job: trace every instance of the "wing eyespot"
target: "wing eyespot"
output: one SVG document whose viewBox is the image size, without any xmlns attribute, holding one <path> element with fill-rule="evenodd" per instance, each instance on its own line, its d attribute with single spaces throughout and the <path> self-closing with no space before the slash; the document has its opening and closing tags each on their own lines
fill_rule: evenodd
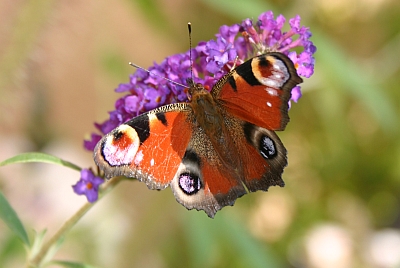
<svg viewBox="0 0 400 268">
<path fill-rule="evenodd" d="M 202 184 L 200 179 L 198 175 L 193 174 L 189 172 L 184 172 L 180 174 L 178 179 L 179 181 L 178 186 L 179 184 L 180 189 L 187 195 L 193 195 L 197 193 L 202 187 Z"/>
</svg>

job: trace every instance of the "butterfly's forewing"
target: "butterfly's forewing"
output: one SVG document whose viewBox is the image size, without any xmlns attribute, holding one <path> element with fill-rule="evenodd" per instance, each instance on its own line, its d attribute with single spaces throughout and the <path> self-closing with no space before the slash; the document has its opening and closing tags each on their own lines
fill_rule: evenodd
<svg viewBox="0 0 400 268">
<path fill-rule="evenodd" d="M 191 138 L 191 133 L 192 125 L 188 119 L 191 113 L 190 107 L 183 103 L 164 106 L 134 118 L 118 127 L 104 137 L 97 145 L 94 151 L 94 159 L 96 163 L 108 178 L 115 176 L 121 175 L 138 179 L 145 182 L 152 189 L 163 189 L 168 186 L 171 180 L 174 176 L 181 162 L 187 146 Z"/>
<path fill-rule="evenodd" d="M 294 86 L 302 82 L 302 80 L 298 75 L 291 60 L 282 53 L 272 52 L 250 59 L 239 66 L 230 73 L 222 78 L 216 85 L 211 92 L 216 100 L 226 109 L 229 114 L 258 126 L 271 130 L 283 130 L 289 121 L 288 112 L 288 102 L 291 96 L 291 91 Z"/>
</svg>

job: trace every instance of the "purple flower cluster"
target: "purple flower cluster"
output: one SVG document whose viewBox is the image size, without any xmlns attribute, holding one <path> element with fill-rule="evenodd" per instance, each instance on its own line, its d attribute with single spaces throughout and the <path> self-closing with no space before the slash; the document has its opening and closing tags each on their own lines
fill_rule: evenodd
<svg viewBox="0 0 400 268">
<path fill-rule="evenodd" d="M 72 187 L 75 193 L 79 195 L 84 195 L 86 196 L 88 201 L 92 203 L 96 201 L 98 198 L 98 193 L 99 187 L 104 181 L 104 179 L 100 177 L 94 175 L 94 173 L 89 169 L 82 169 L 81 172 L 81 179 L 74 185 Z"/>
<path fill-rule="evenodd" d="M 311 34 L 308 27 L 300 26 L 300 15 L 289 20 L 290 29 L 286 32 L 281 31 L 287 19 L 280 15 L 275 19 L 271 10 L 260 15 L 256 23 L 248 18 L 241 23 L 230 26 L 222 26 L 215 39 L 205 42 L 201 42 L 191 50 L 193 65 L 193 74 L 195 78 L 195 83 L 201 83 L 207 88 L 211 89 L 216 82 L 234 66 L 242 63 L 252 57 L 271 51 L 279 51 L 286 54 L 294 63 L 299 75 L 308 78 L 313 74 L 315 61 L 312 55 L 316 52 L 316 48 L 310 40 Z M 187 52 L 170 56 L 160 63 L 149 68 L 150 73 L 140 69 L 130 76 L 130 82 L 121 85 L 114 91 L 127 94 L 116 101 L 114 112 L 110 111 L 110 118 L 102 124 L 94 124 L 101 134 L 92 134 L 91 139 L 84 141 L 84 147 L 89 150 L 93 150 L 95 146 L 102 136 L 126 121 L 144 112 L 169 103 L 187 101 L 186 89 L 161 78 L 164 77 L 181 84 L 186 84 L 187 79 L 191 77 L 190 67 L 191 63 L 190 54 L 188 50 Z M 301 96 L 300 86 L 296 86 L 292 91 L 292 100 L 296 102 Z M 296 47 L 303 47 L 303 52 L 288 51 Z"/>
</svg>

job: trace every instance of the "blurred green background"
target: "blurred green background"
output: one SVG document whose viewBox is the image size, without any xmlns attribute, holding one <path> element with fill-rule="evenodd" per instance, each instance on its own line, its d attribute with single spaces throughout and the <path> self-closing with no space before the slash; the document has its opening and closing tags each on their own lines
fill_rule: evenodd
<svg viewBox="0 0 400 268">
<path fill-rule="evenodd" d="M 2 0 L 0 8 L 0 161 L 26 151 L 41 151 L 53 154 L 84 167 L 94 166 L 90 153 L 83 151 L 82 140 L 94 130 L 93 123 L 105 120 L 119 95 L 113 91 L 119 83 L 128 82 L 128 75 L 134 71 L 126 62 L 132 61 L 146 68 L 168 56 L 188 50 L 187 21 L 193 24 L 193 43 L 213 38 L 222 24 L 230 25 L 246 18 L 257 18 L 263 11 L 272 10 L 275 15 L 282 14 L 288 19 L 298 14 L 302 17 L 302 25 L 309 26 L 313 34 L 312 40 L 317 47 L 315 75 L 302 84 L 303 97 L 290 111 L 291 121 L 284 132 L 278 133 L 288 150 L 289 164 L 283 175 L 287 187 L 243 196 L 234 206 L 222 209 L 212 221 L 202 212 L 188 211 L 176 202 L 170 190 L 151 191 L 142 183 L 125 181 L 99 202 L 67 236 L 55 259 L 85 262 L 98 267 L 400 267 L 400 141 L 399 137 L 400 67 L 400 4 L 399 0 L 227 1 L 196 0 L 144 1 L 123 0 L 111 1 L 14 1 Z M 47 229 L 47 238 L 85 202 L 85 198 L 76 196 L 69 187 L 79 179 L 79 173 L 61 167 L 42 164 L 26 164 L 0 167 L 0 188 L 20 217 L 31 236 L 36 231 Z M 23 246 L 4 223 L 0 222 L 0 267 L 20 267 L 24 264 L 25 252 Z"/>
</svg>

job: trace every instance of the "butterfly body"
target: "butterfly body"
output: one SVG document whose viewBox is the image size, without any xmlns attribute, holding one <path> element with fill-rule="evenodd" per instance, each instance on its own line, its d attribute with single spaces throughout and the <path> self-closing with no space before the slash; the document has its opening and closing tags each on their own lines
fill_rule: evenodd
<svg viewBox="0 0 400 268">
<path fill-rule="evenodd" d="M 163 189 L 170 186 L 178 202 L 190 209 L 204 210 L 211 217 L 224 206 L 233 205 L 236 199 L 249 191 L 265 190 L 274 185 L 284 186 L 281 175 L 287 163 L 286 150 L 274 131 L 284 129 L 288 121 L 288 105 L 291 89 L 302 81 L 289 58 L 278 52 L 271 52 L 248 60 L 220 79 L 209 92 L 200 84 L 195 84 L 192 80 L 188 81 L 190 102 L 165 105 L 134 118 L 118 127 L 105 136 L 97 145 L 94 152 L 95 163 L 105 172 L 107 177 L 122 175 L 144 181 L 150 189 Z"/>
</svg>

